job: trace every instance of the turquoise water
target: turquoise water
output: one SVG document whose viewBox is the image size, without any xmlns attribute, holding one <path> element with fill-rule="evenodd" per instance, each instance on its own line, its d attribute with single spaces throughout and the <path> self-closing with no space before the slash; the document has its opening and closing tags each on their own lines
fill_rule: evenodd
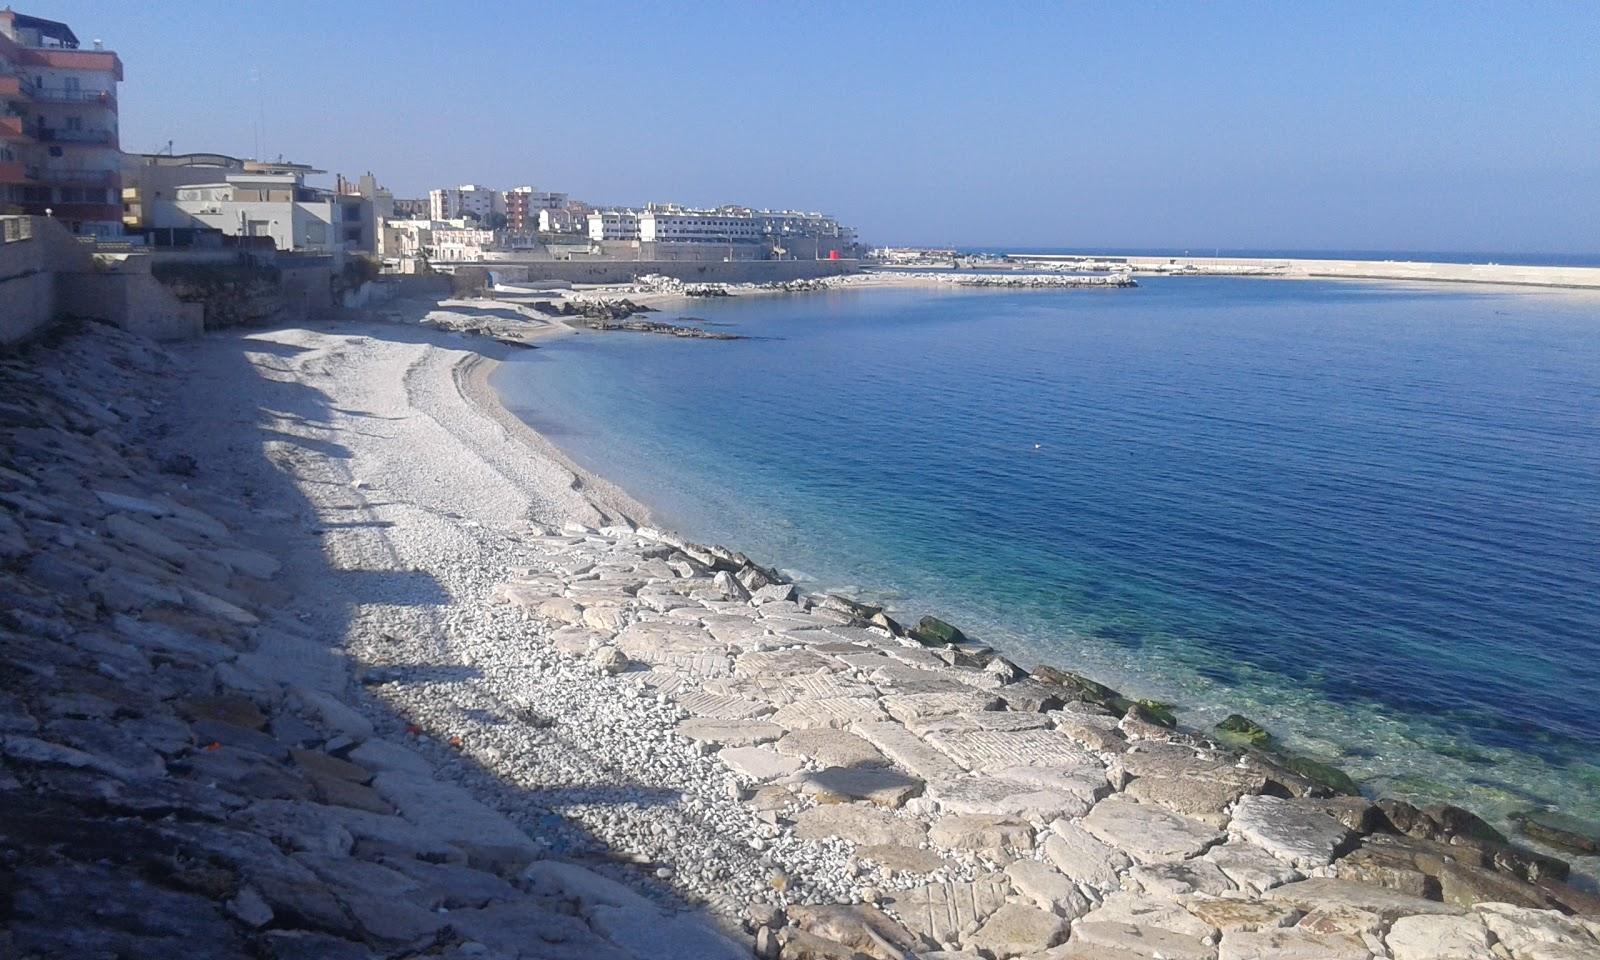
<svg viewBox="0 0 1600 960">
<path fill-rule="evenodd" d="M 936 612 L 1022 661 L 1068 665 L 1136 693 L 1178 701 L 1197 725 L 1239 710 L 1386 794 L 1461 802 L 1492 816 L 1540 804 L 1600 819 L 1600 298 L 1580 294 L 1234 278 L 1151 278 L 1132 291 L 979 291 L 882 289 L 688 303 L 682 310 L 754 339 L 729 343 L 589 332 L 506 362 L 494 382 L 510 406 L 588 467 L 618 482 L 688 537 L 728 543 L 825 589 L 849 589 L 907 613 Z"/>
</svg>

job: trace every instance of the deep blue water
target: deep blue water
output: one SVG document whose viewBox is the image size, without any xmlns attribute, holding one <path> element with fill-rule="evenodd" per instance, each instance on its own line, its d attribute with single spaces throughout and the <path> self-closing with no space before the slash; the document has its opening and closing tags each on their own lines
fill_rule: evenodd
<svg viewBox="0 0 1600 960">
<path fill-rule="evenodd" d="M 757 339 L 729 343 L 587 332 L 505 363 L 494 381 L 508 404 L 588 467 L 617 481 L 688 537 L 729 543 L 826 588 L 850 588 L 912 614 L 936 612 L 1023 661 L 1072 666 L 1131 691 L 1179 701 L 1196 724 L 1238 709 L 1387 794 L 1463 802 L 1492 816 L 1541 803 L 1600 818 L 1600 298 L 1583 294 L 1239 278 L 1150 278 L 1131 291 L 869 290 L 693 302 L 683 310 Z"/>
</svg>

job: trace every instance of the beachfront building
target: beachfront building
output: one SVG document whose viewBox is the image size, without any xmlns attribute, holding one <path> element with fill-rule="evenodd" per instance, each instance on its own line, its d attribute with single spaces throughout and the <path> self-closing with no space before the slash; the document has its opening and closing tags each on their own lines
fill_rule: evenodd
<svg viewBox="0 0 1600 960">
<path fill-rule="evenodd" d="M 305 178 L 325 172 L 303 164 L 242 160 L 218 154 L 179 155 L 128 155 L 124 169 L 123 211 L 126 228 L 145 235 L 157 246 L 191 246 L 208 234 L 242 238 L 268 238 L 277 251 L 374 251 L 377 240 L 376 206 L 383 194 L 370 175 L 357 182 L 341 181 L 339 191 L 308 185 Z"/>
<path fill-rule="evenodd" d="M 485 253 L 505 249 L 505 231 L 481 228 L 461 220 L 451 225 L 435 225 L 431 232 L 431 240 L 427 246 L 428 255 L 432 260 L 440 262 L 473 262 L 483 260 Z"/>
<path fill-rule="evenodd" d="M 519 186 L 506 191 L 503 195 L 507 229 L 517 234 L 532 234 L 539 230 L 540 214 L 545 211 L 560 210 L 568 201 L 567 194 L 539 191 L 530 186 Z"/>
<path fill-rule="evenodd" d="M 591 211 L 587 216 L 589 238 L 593 241 L 636 241 L 640 239 L 640 211 L 624 208 Z"/>
<path fill-rule="evenodd" d="M 763 226 L 748 209 L 725 207 L 708 210 L 687 208 L 669 204 L 651 204 L 639 217 L 639 239 L 644 242 L 691 243 L 760 243 L 763 237 Z"/>
<path fill-rule="evenodd" d="M 18 13 L 0 9 L 0 212 L 54 216 L 76 233 L 99 236 L 119 236 L 122 224 L 117 87 L 124 74 L 119 56 L 94 41 L 91 49 L 82 49 L 76 35 L 66 24 Z"/>
<path fill-rule="evenodd" d="M 429 196 L 429 218 L 440 221 L 467 218 L 483 223 L 489 223 L 496 214 L 504 215 L 506 211 L 504 196 L 498 191 L 472 184 L 465 184 L 458 187 L 431 190 Z"/>
<path fill-rule="evenodd" d="M 776 259 L 822 259 L 856 255 L 857 238 L 854 229 L 840 224 L 835 218 L 819 213 L 761 210 L 752 214 L 762 227 L 763 238 L 769 245 Z"/>
</svg>

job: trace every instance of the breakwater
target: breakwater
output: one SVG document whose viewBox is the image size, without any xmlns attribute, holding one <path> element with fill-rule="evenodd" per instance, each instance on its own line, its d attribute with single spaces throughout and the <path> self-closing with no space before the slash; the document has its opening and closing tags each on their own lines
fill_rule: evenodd
<svg viewBox="0 0 1600 960">
<path fill-rule="evenodd" d="M 1395 280 L 1600 289 L 1600 267 L 1542 266 L 1503 264 L 1471 264 L 1430 262 L 1214 257 L 1130 256 L 1093 254 L 1018 254 L 1009 255 L 1008 260 L 1024 265 L 1051 265 L 1063 268 L 1103 270 L 1124 267 L 1138 273 L 1170 275 L 1255 276 L 1365 280 Z"/>
</svg>

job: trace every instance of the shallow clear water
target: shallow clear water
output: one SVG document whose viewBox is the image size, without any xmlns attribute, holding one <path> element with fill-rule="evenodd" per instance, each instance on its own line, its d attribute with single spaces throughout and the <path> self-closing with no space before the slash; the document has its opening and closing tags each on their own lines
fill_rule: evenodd
<svg viewBox="0 0 1600 960">
<path fill-rule="evenodd" d="M 495 384 L 510 406 L 588 467 L 618 482 L 688 537 L 728 543 L 827 588 L 851 588 L 910 614 L 937 613 L 1021 660 L 1071 666 L 1136 693 L 1178 700 L 1198 725 L 1237 709 L 1388 794 L 1461 802 L 1493 816 L 1540 803 L 1600 819 L 1600 299 L 1580 294 L 1231 278 L 1151 278 L 1132 291 L 865 290 L 689 303 L 685 312 L 757 339 L 729 343 L 590 332 L 520 356 L 497 371 Z"/>
</svg>

